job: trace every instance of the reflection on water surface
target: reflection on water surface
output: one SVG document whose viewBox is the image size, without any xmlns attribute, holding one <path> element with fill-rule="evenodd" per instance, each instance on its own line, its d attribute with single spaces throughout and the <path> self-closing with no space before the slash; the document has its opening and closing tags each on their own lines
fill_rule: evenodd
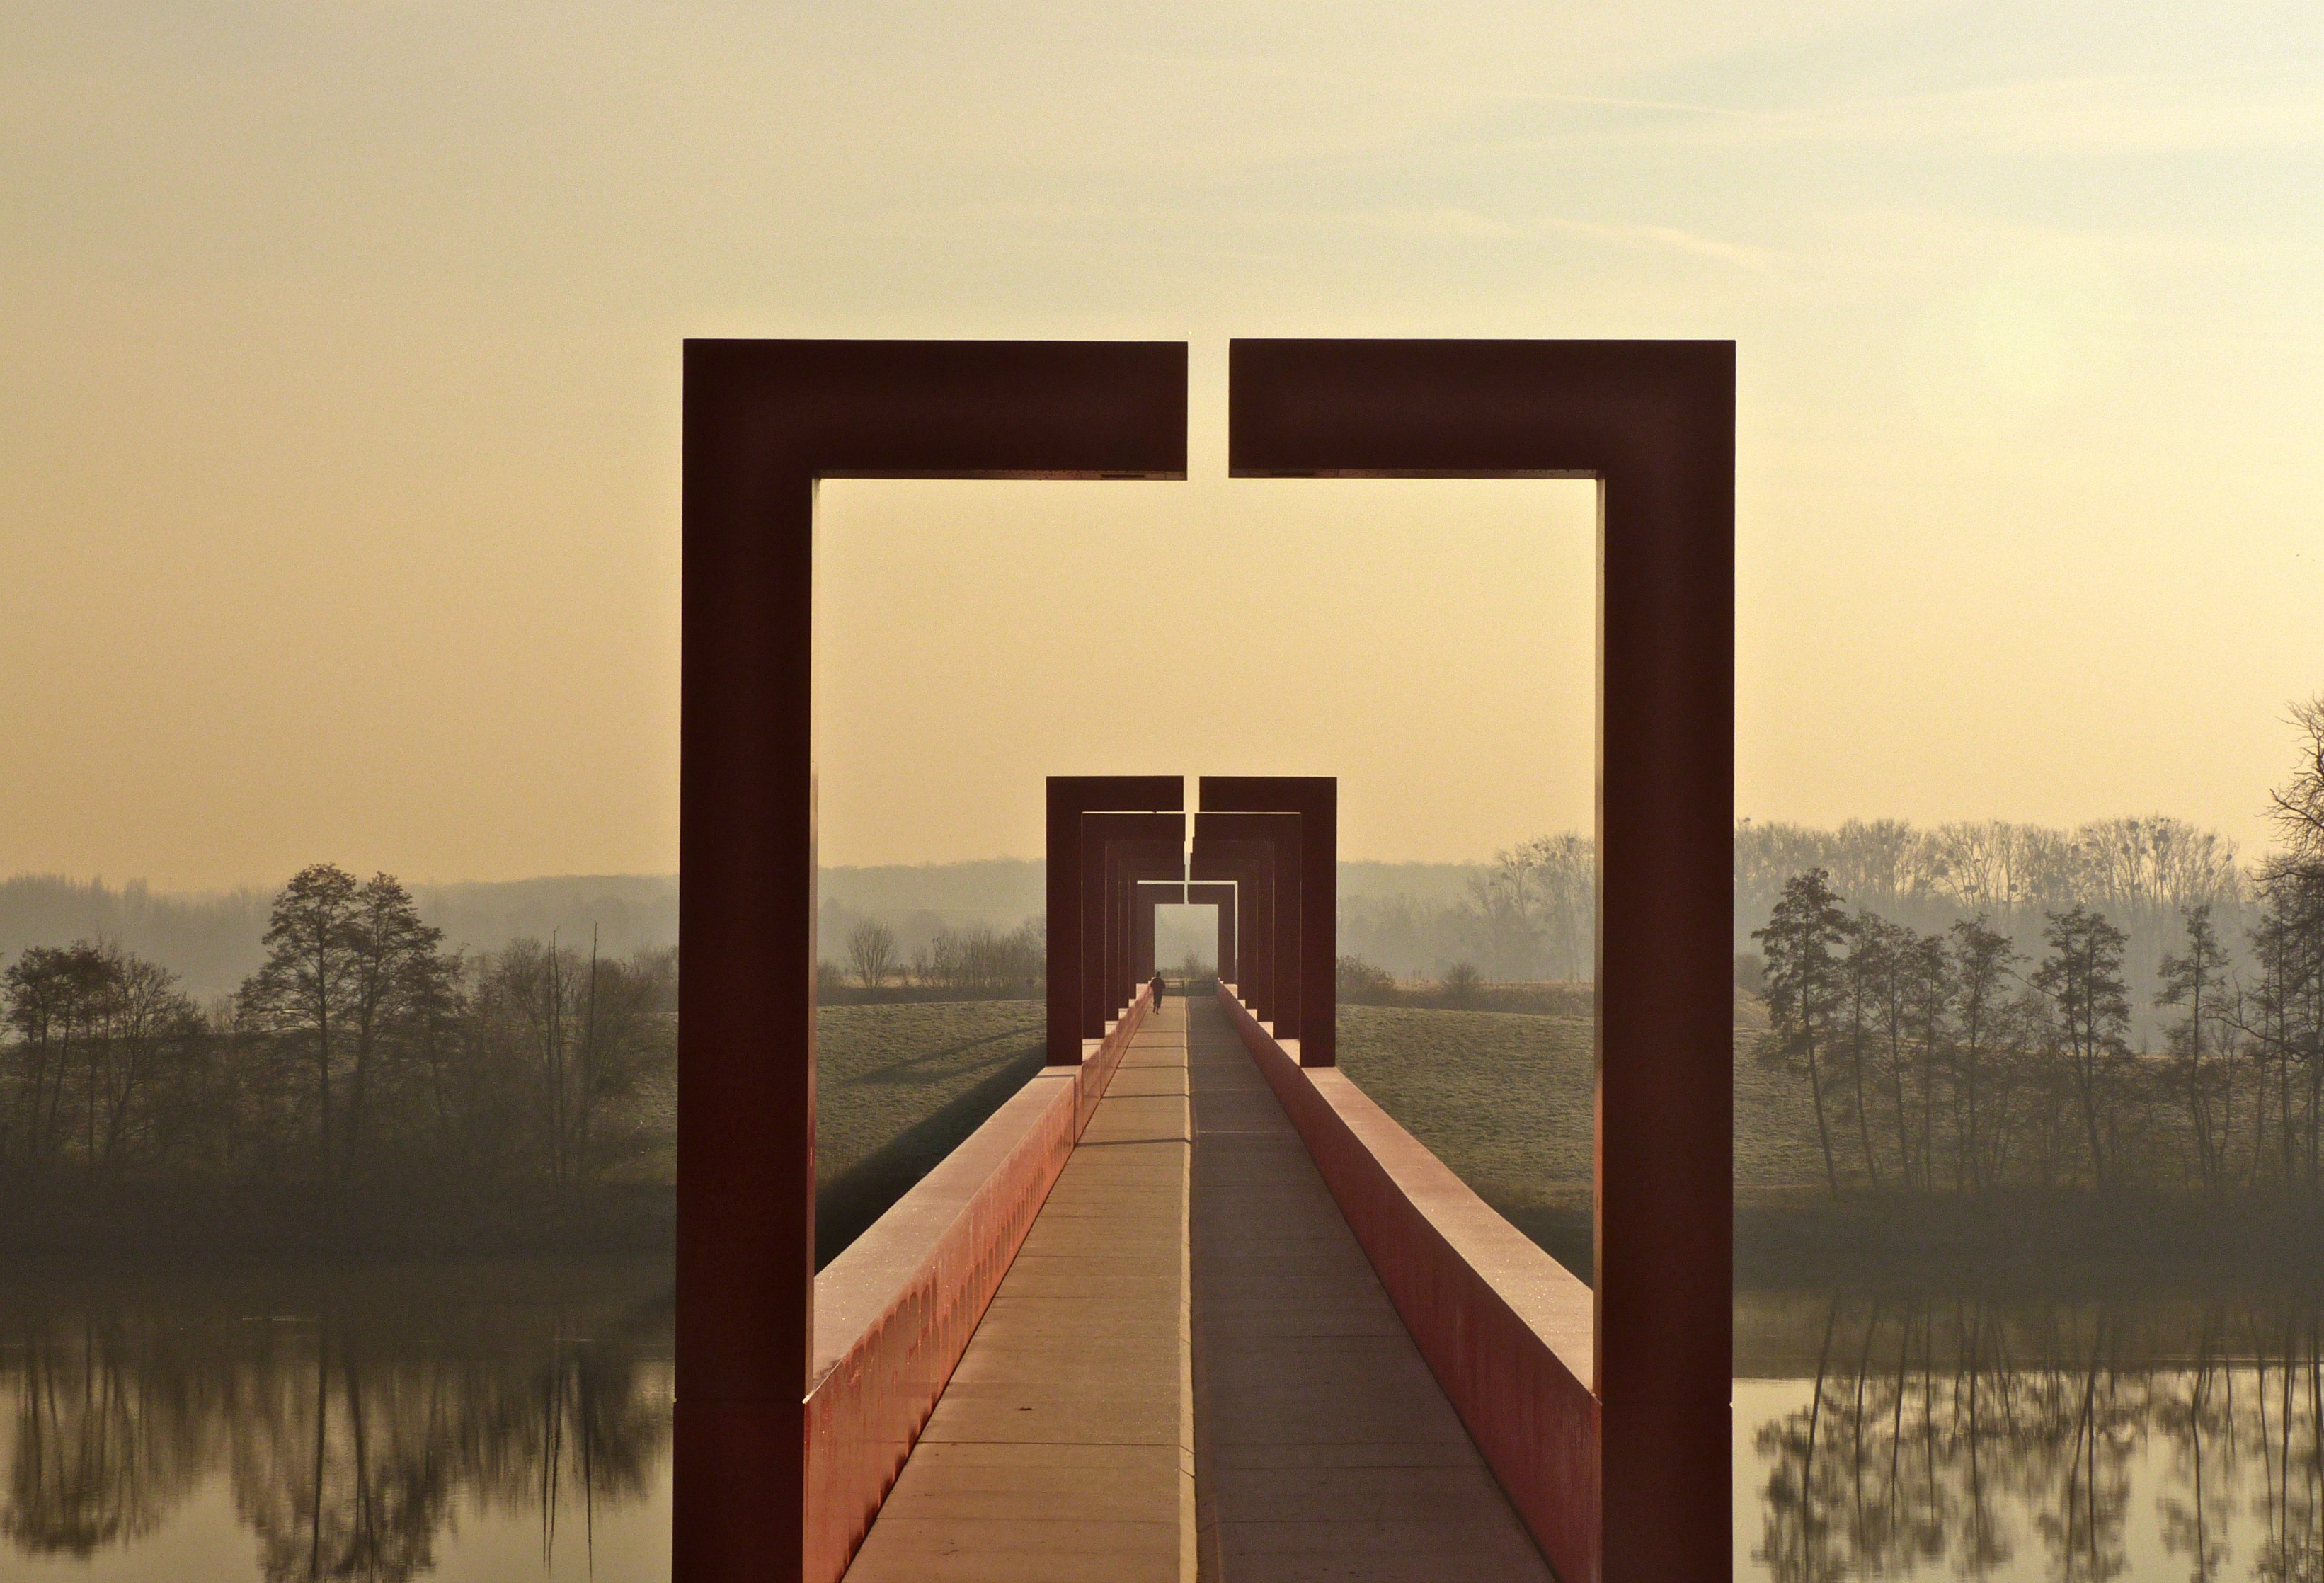
<svg viewBox="0 0 2324 1583">
<path fill-rule="evenodd" d="M 525 1264 L 190 1281 L 59 1282 L 0 1293 L 0 1576 L 391 1580 L 420 1578 L 652 1578 L 667 1576 L 667 1470 L 672 1383 L 668 1266 Z"/>
<path fill-rule="evenodd" d="M 2304 1303 L 2152 1300 L 2108 1304 L 1843 1295 L 1738 1301 L 1736 1477 L 1738 1574 L 1787 1580 L 1964 1577 L 2002 1579 L 2316 1579 L 2324 1576 L 2324 1366 L 2317 1308 Z"/>
<path fill-rule="evenodd" d="M 0 1578 L 200 1583 L 586 1578 L 648 1583 L 668 1578 L 672 1364 L 668 1264 L 503 1264 L 410 1269 L 134 1279 L 54 1278 L 0 1284 Z M 2147 1298 L 2112 1304 L 1821 1293 L 1738 1298 L 1735 1479 L 1738 1575 L 1796 1582 L 1883 1578 L 2324 1581 L 2324 1329 L 2310 1304 Z"/>
</svg>

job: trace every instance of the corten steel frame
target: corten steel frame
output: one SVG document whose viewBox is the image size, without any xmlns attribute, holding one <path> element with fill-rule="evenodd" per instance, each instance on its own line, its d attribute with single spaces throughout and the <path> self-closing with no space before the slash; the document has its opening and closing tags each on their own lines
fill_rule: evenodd
<svg viewBox="0 0 2324 1583">
<path fill-rule="evenodd" d="M 1186 455 L 1186 356 L 1184 343 L 693 341 L 684 350 L 680 928 L 687 961 L 680 989 L 677 1356 L 687 1383 L 675 1419 L 673 1572 L 679 1583 L 799 1578 L 807 1529 L 805 1399 L 812 1382 L 816 799 L 810 754 L 813 509 L 821 477 L 1184 478 Z"/>
<path fill-rule="evenodd" d="M 1186 887 L 1183 876 L 1138 880 L 1135 884 L 1132 901 L 1131 945 L 1131 979 L 1140 983 L 1151 977 L 1157 968 L 1157 912 L 1162 905 L 1184 905 Z M 1175 895 L 1165 895 L 1166 890 L 1178 893 Z"/>
<path fill-rule="evenodd" d="M 1214 838 L 1206 842 L 1198 832 L 1190 849 L 1190 876 L 1195 880 L 1226 881 L 1236 885 L 1236 977 L 1232 980 L 1241 999 L 1262 1022 L 1271 1020 L 1274 966 L 1273 903 L 1273 855 L 1271 844 L 1222 842 Z"/>
<path fill-rule="evenodd" d="M 1083 912 L 1084 903 L 1082 817 L 1098 811 L 1184 811 L 1185 782 L 1181 776 L 1049 776 L 1046 787 L 1047 949 L 1047 1065 L 1078 1066 L 1083 1060 L 1082 999 L 1084 982 Z"/>
<path fill-rule="evenodd" d="M 1146 883 L 1184 879 L 1184 839 L 1175 843 L 1117 842 L 1108 844 L 1115 878 L 1113 888 L 1111 962 L 1109 1021 L 1134 998 L 1143 977 L 1136 968 L 1139 952 L 1138 891 Z"/>
<path fill-rule="evenodd" d="M 1232 884 L 1196 884 L 1167 879 L 1140 882 L 1136 901 L 1138 910 L 1133 927 L 1133 980 L 1143 980 L 1159 968 L 1156 910 L 1165 905 L 1209 906 L 1216 912 L 1216 957 L 1222 979 L 1232 954 L 1234 890 Z M 1176 897 L 1161 893 L 1173 888 L 1180 893 Z"/>
<path fill-rule="evenodd" d="M 1302 1066 L 1336 1065 L 1337 778 L 1316 776 L 1204 776 L 1200 777 L 1197 808 L 1205 811 L 1291 812 L 1299 814 L 1301 844 L 1299 920 L 1302 943 L 1296 1006 Z"/>
<path fill-rule="evenodd" d="M 1231 882 L 1189 883 L 1185 889 L 1186 905 L 1212 905 L 1216 914 L 1216 943 L 1213 956 L 1218 977 L 1231 983 L 1237 946 L 1236 926 L 1237 886 Z"/>
<path fill-rule="evenodd" d="M 1257 843 L 1268 851 L 1272 897 L 1271 1010 L 1269 1015 L 1277 1039 L 1300 1039 L 1304 1023 L 1301 996 L 1305 953 L 1302 817 L 1296 813 L 1197 811 L 1195 818 L 1197 840 Z"/>
<path fill-rule="evenodd" d="M 1230 347 L 1230 469 L 1235 477 L 1587 477 L 1600 481 L 1598 850 L 1600 855 L 1595 1309 L 1602 1576 L 1618 1583 L 1690 1583 L 1730 1576 L 1731 1035 L 1735 351 L 1732 342 L 1473 342 L 1238 340 Z"/>
<path fill-rule="evenodd" d="M 1106 1024 L 1123 1002 L 1114 996 L 1119 973 L 1126 973 L 1126 950 L 1118 964 L 1113 948 L 1127 920 L 1113 855 L 1108 854 L 1108 842 L 1145 840 L 1180 847 L 1185 842 L 1185 816 L 1182 813 L 1108 813 L 1084 814 L 1081 820 L 1081 875 L 1082 984 L 1080 991 L 1081 1037 L 1087 1039 L 1103 1038 Z"/>
</svg>

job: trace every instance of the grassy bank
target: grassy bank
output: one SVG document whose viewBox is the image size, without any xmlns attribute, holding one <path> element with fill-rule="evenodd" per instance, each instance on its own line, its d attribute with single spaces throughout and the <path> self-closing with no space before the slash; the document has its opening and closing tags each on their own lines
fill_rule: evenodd
<svg viewBox="0 0 2324 1583">
<path fill-rule="evenodd" d="M 293 1259 L 655 1254 L 673 1245 L 675 1111 L 663 1095 L 654 1124 L 665 1141 L 616 1181 L 562 1186 L 502 1175 L 415 1168 L 393 1177 L 327 1190 L 308 1181 L 209 1180 L 78 1173 L 0 1177 L 0 1254 L 41 1260 L 132 1257 L 187 1264 L 219 1256 Z M 825 1007 L 818 1014 L 818 1252 L 826 1262 L 956 1145 L 1041 1066 L 1044 1009 L 1038 1000 L 982 1000 Z"/>
<path fill-rule="evenodd" d="M 2123 1280 L 2233 1281 L 2324 1286 L 2324 1207 L 2307 1199 L 2201 1200 L 2184 1196 L 2010 1193 L 1978 1199 L 1855 1192 L 1835 1202 L 1825 1190 L 1804 1081 L 1767 1069 L 1754 1058 L 1766 1017 L 1757 999 L 1738 995 L 1734 1029 L 1736 1245 L 1738 1282 L 1770 1287 L 1866 1281 L 2015 1285 L 2065 1282 L 2095 1288 Z M 1338 1016 L 1341 1067 L 1495 1208 L 1546 1250 L 1586 1278 L 1590 1272 L 1593 1024 L 1587 1014 L 1562 1015 L 1343 1004 Z"/>
</svg>

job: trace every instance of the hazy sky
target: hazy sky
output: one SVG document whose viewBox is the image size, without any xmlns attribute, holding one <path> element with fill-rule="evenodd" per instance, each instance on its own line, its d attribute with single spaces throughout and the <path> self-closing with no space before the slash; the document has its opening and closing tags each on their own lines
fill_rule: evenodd
<svg viewBox="0 0 2324 1583">
<path fill-rule="evenodd" d="M 1590 818 L 1587 486 L 1223 481 L 1223 347 L 1230 335 L 1720 336 L 1741 347 L 1738 812 L 1766 818 L 2186 815 L 2256 845 L 2263 792 L 2289 762 L 2285 703 L 2324 684 L 2324 12 L 2304 5 L 486 5 L 372 0 L 233 6 L 17 3 L 0 26 L 0 866 L 193 885 L 269 881 L 321 856 L 435 880 L 674 866 L 679 342 L 687 335 L 1157 337 L 1193 342 L 1194 480 L 1185 485 L 834 485 L 823 553 L 824 856 L 843 863 L 1038 853 L 1042 772 L 1309 770 L 1342 775 L 1350 856 L 1462 857 Z"/>
</svg>

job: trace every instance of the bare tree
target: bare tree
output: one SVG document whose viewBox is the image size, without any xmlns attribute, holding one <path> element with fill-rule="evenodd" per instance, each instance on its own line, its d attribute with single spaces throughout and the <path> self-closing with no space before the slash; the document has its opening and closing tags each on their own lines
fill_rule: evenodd
<svg viewBox="0 0 2324 1583">
<path fill-rule="evenodd" d="M 861 985 L 868 990 L 881 987 L 899 967 L 894 931 L 883 921 L 868 918 L 851 930 L 847 940 L 850 963 Z"/>
<path fill-rule="evenodd" d="M 2324 864 L 2324 692 L 2292 707 L 2291 720 L 2301 736 L 2299 762 L 2290 780 L 2270 792 L 2271 815 L 2293 859 Z"/>
</svg>

